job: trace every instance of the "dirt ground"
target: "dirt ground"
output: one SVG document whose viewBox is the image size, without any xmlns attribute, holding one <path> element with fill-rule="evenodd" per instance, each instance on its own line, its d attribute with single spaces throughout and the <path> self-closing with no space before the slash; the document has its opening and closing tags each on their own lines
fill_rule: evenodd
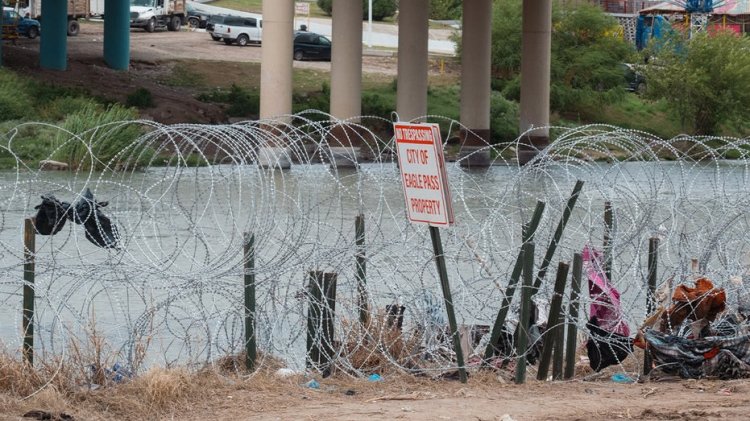
<svg viewBox="0 0 750 421">
<path fill-rule="evenodd" d="M 200 385 L 197 390 L 185 395 L 162 396 L 162 407 L 155 404 L 147 386 L 138 385 L 139 394 L 126 397 L 127 390 L 103 389 L 63 401 L 49 389 L 25 401 L 11 403 L 0 394 L 0 420 L 28 420 L 20 416 L 32 410 L 40 410 L 55 415 L 66 413 L 76 420 L 147 419 L 213 420 L 393 420 L 484 420 L 488 421 L 531 420 L 606 420 L 627 419 L 650 420 L 747 420 L 750 409 L 750 381 L 679 381 L 618 384 L 606 379 L 595 381 L 541 382 L 530 380 L 524 386 L 500 382 L 490 373 L 471 379 L 466 386 L 456 381 L 417 379 L 405 376 L 385 377 L 384 382 L 374 383 L 352 378 L 320 379 L 320 390 L 304 387 L 305 378 L 224 378 Z"/>
<path fill-rule="evenodd" d="M 258 412 L 250 413 L 241 405 L 235 407 L 228 403 L 253 401 L 259 398 L 256 394 L 239 392 L 226 399 L 224 405 L 214 405 L 187 415 L 184 419 L 207 419 L 212 414 L 217 419 L 242 419 L 279 420 L 302 419 L 325 420 L 383 420 L 398 419 L 421 420 L 584 420 L 635 419 L 667 419 L 700 420 L 726 419 L 747 420 L 750 407 L 747 382 L 725 383 L 700 382 L 624 385 L 602 382 L 533 383 L 521 386 L 496 384 L 468 385 L 442 382 L 438 384 L 423 386 L 417 389 L 385 387 L 389 392 L 370 390 L 348 397 L 340 387 L 320 392 L 293 389 L 284 395 L 260 397 L 267 406 Z"/>
</svg>

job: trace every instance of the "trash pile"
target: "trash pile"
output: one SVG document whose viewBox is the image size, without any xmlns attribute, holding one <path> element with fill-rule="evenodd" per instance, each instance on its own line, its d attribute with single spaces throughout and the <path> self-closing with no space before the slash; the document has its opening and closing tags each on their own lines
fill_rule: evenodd
<svg viewBox="0 0 750 421">
<path fill-rule="evenodd" d="M 741 298 L 737 309 L 728 309 L 725 289 L 714 286 L 712 281 L 704 277 L 696 279 L 693 286 L 679 284 L 670 295 L 671 279 L 661 286 L 661 303 L 655 312 L 648 316 L 635 338 L 630 338 L 630 329 L 625 322 L 620 302 L 620 293 L 611 285 L 602 268 L 603 257 L 600 252 L 586 247 L 583 252 L 584 268 L 588 281 L 591 303 L 587 325 L 589 336 L 586 346 L 590 367 L 596 371 L 621 363 L 633 352 L 635 345 L 650 353 L 655 367 L 665 373 L 691 379 L 715 377 L 723 380 L 750 377 L 750 306 L 744 305 Z"/>
<path fill-rule="evenodd" d="M 634 343 L 650 353 L 657 368 L 666 373 L 692 379 L 714 377 L 724 380 L 750 377 L 750 324 L 747 313 L 741 304 L 736 310 L 727 309 L 727 297 L 723 288 L 716 288 L 708 278 L 698 278 L 693 288 L 684 284 L 676 286 L 669 307 L 660 306 L 647 320 Z"/>
</svg>

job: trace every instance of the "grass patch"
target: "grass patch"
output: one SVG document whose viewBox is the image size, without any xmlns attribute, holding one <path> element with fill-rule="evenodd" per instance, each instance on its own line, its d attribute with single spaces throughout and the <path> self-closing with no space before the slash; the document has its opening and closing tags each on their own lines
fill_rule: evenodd
<svg viewBox="0 0 750 421">
<path fill-rule="evenodd" d="M 186 87 L 190 88 L 198 93 L 202 93 L 218 89 L 229 89 L 233 84 L 248 89 L 259 89 L 260 83 L 260 63 L 217 61 L 179 61 L 174 64 L 171 75 L 161 81 L 171 86 Z"/>
<path fill-rule="evenodd" d="M 600 123 L 614 125 L 620 127 L 645 131 L 663 138 L 670 138 L 682 133 L 682 128 L 678 121 L 668 112 L 667 104 L 663 101 L 647 101 L 635 94 L 628 93 L 623 97 L 622 101 L 594 109 L 588 109 L 576 115 L 565 115 L 563 119 L 569 123 L 578 124 Z"/>
<path fill-rule="evenodd" d="M 163 83 L 169 86 L 180 87 L 201 88 L 205 87 L 205 77 L 202 73 L 197 71 L 195 67 L 196 62 L 191 62 L 178 61 L 174 65 L 168 77 L 162 80 Z"/>
<path fill-rule="evenodd" d="M 138 113 L 133 109 L 114 104 L 105 108 L 96 104 L 92 104 L 68 116 L 61 126 L 66 131 L 58 131 L 55 142 L 58 146 L 53 158 L 67 163 L 74 169 L 92 169 L 101 170 L 105 168 L 126 168 L 141 167 L 149 163 L 155 154 L 151 147 L 133 144 L 136 138 L 142 134 L 142 130 L 140 126 L 125 121 L 137 119 Z"/>
</svg>

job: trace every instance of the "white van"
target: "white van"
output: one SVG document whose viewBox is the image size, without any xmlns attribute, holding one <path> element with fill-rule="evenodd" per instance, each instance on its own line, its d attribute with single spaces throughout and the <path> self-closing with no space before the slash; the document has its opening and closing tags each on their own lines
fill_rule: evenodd
<svg viewBox="0 0 750 421">
<path fill-rule="evenodd" d="M 239 46 L 244 46 L 250 43 L 255 43 L 260 44 L 262 40 L 262 16 L 258 15 L 256 17 L 244 16 L 226 16 L 221 24 L 217 23 L 214 28 L 213 36 L 217 36 L 222 38 L 226 45 L 230 45 L 236 42 Z"/>
</svg>

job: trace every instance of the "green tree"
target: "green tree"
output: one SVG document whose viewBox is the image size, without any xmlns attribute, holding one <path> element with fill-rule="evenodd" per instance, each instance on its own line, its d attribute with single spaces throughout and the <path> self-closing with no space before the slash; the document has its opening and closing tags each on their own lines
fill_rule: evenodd
<svg viewBox="0 0 750 421">
<path fill-rule="evenodd" d="M 317 0 L 317 4 L 318 6 L 326 15 L 331 16 L 332 14 L 332 0 Z"/>
<path fill-rule="evenodd" d="M 462 0 L 430 0 L 430 18 L 437 20 L 453 20 L 460 19 L 462 14 Z"/>
<path fill-rule="evenodd" d="M 578 4 L 562 7 L 555 3 L 553 19 L 551 78 L 551 106 L 553 110 L 564 112 L 588 112 L 598 105 L 616 100 L 624 95 L 622 64 L 632 54 L 632 49 L 619 34 L 616 20 L 604 13 L 600 7 L 588 4 Z M 501 90 L 506 98 L 518 100 L 520 96 L 521 40 L 521 0 L 505 0 L 494 4 L 492 58 L 494 87 Z"/>
<path fill-rule="evenodd" d="M 716 34 L 700 34 L 686 42 L 674 36 L 655 53 L 655 57 L 644 70 L 647 82 L 647 96 L 654 99 L 665 99 L 670 108 L 680 119 L 685 127 L 700 135 L 709 135 L 716 134 L 722 124 L 743 120 L 750 118 L 750 50 L 750 39 L 735 35 L 727 31 L 722 31 Z"/>
<path fill-rule="evenodd" d="M 373 20 L 380 21 L 384 20 L 386 18 L 394 16 L 398 8 L 398 0 L 373 0 Z M 332 16 L 332 0 L 317 0 L 317 5 L 323 12 L 329 16 Z M 363 19 L 368 19 L 368 0 L 363 0 Z"/>
</svg>

